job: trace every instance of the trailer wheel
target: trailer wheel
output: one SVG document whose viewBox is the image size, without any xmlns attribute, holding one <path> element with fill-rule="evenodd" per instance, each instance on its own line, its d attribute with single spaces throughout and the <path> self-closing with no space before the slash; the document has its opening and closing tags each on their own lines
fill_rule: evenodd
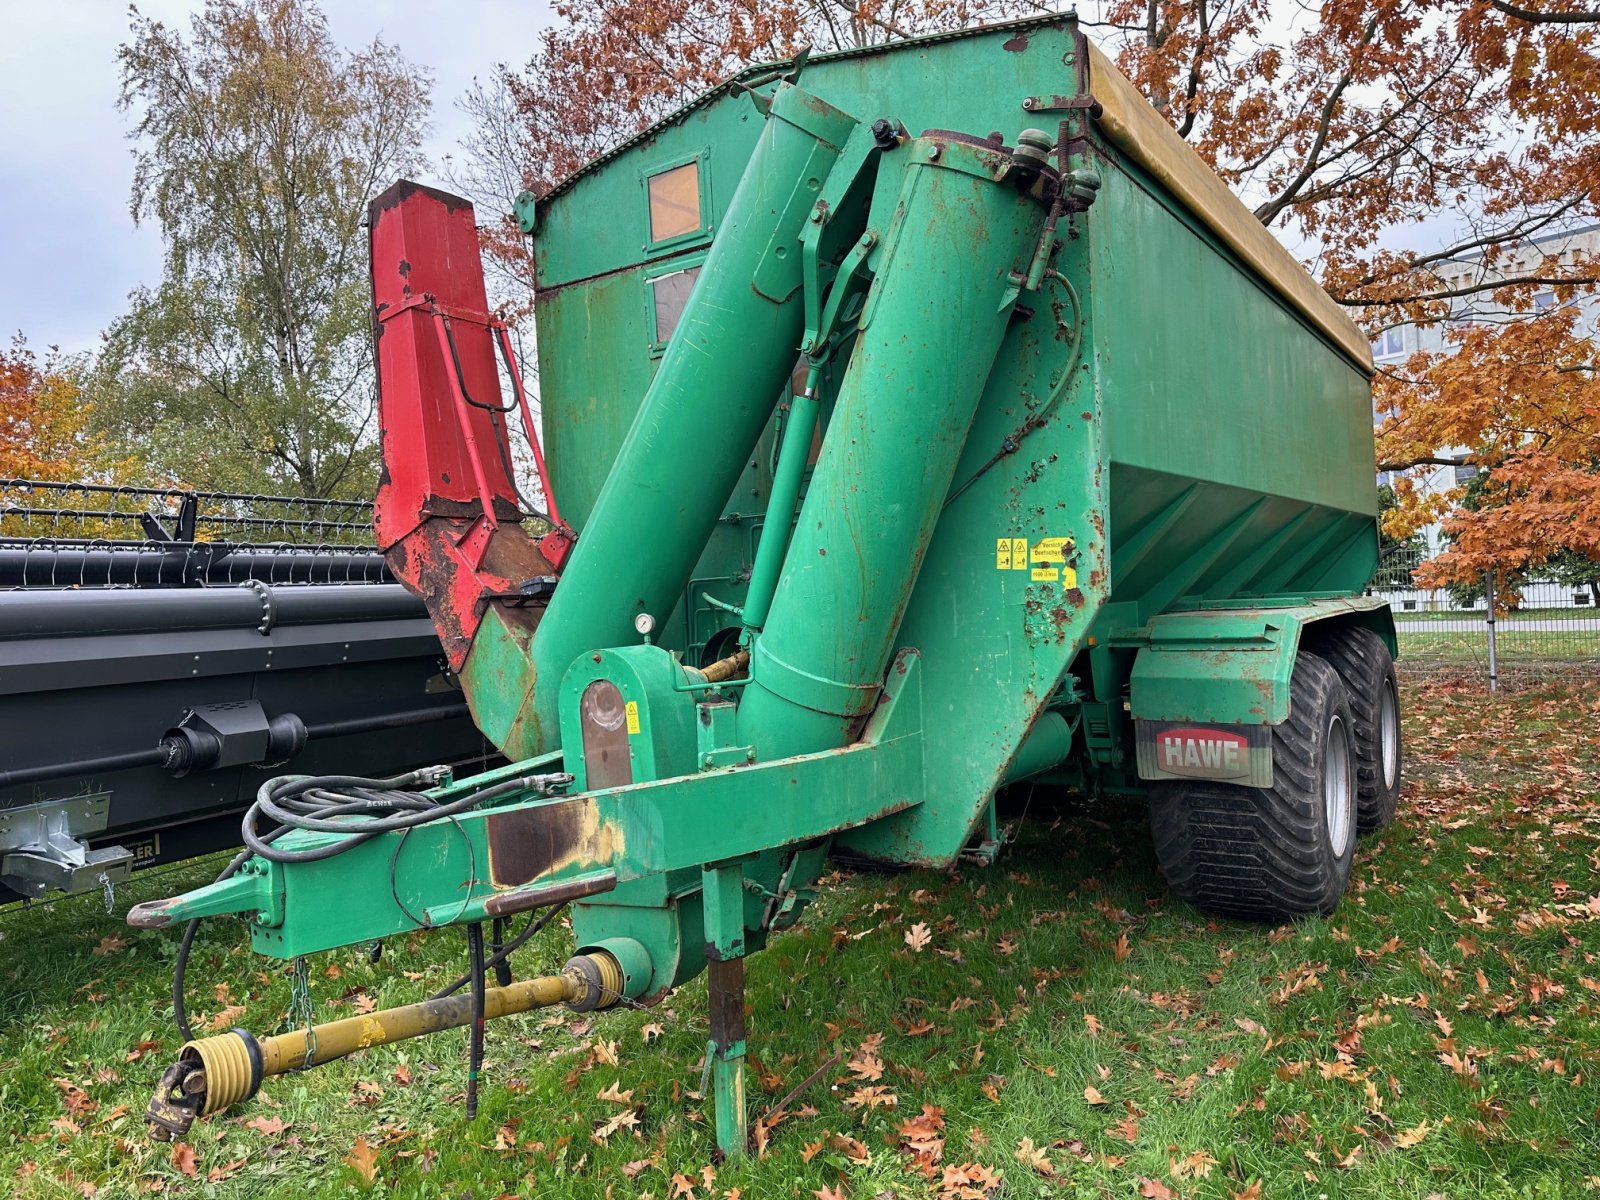
<svg viewBox="0 0 1600 1200">
<path fill-rule="evenodd" d="M 1291 702 L 1288 720 L 1273 729 L 1274 786 L 1267 790 L 1199 780 L 1153 784 L 1150 794 L 1151 825 L 1159 864 L 1174 893 L 1197 907 L 1220 915 L 1275 922 L 1313 913 L 1331 914 L 1348 883 L 1356 838 L 1354 737 L 1350 702 L 1338 673 L 1324 659 L 1303 651 L 1297 658 L 1291 682 Z"/>
<path fill-rule="evenodd" d="M 1390 823 L 1396 812 L 1401 782 L 1402 746 L 1398 681 L 1393 658 L 1381 636 L 1362 627 L 1340 627 L 1318 635 L 1315 624 L 1307 633 L 1312 637 L 1311 648 L 1337 670 L 1350 697 L 1357 796 L 1357 829 L 1360 834 L 1371 833 Z"/>
</svg>

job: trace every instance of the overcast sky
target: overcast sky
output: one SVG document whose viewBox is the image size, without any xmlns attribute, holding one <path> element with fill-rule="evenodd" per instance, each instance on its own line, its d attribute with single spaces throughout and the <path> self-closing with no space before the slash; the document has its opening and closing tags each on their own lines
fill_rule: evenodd
<svg viewBox="0 0 1600 1200">
<path fill-rule="evenodd" d="M 38 348 L 55 343 L 70 352 L 93 350 L 135 286 L 160 281 L 159 231 L 134 226 L 127 211 L 132 165 L 127 116 L 117 111 L 118 75 L 115 50 L 128 36 L 127 0 L 0 0 L 4 15 L 0 31 L 0 244 L 7 285 L 0 293 L 0 345 L 19 330 Z M 553 19 L 548 0 L 321 0 L 335 40 L 348 48 L 366 44 L 379 34 L 434 75 L 434 109 L 427 152 L 434 165 L 457 148 L 468 124 L 454 106 L 476 76 L 486 76 L 498 61 L 525 62 L 541 29 Z M 183 28 L 203 0 L 140 0 L 142 13 Z M 1449 235 L 1448 220 L 1441 218 L 1388 240 L 1397 244 L 1430 245 Z M 1301 255 L 1311 247 L 1290 244 Z"/>
<path fill-rule="evenodd" d="M 126 0 L 56 0 L 52 3 L 0 0 L 4 13 L 0 45 L 0 242 L 6 285 L 0 292 L 0 341 L 21 330 L 37 348 L 54 342 L 69 351 L 93 349 L 135 285 L 160 281 L 160 237 L 155 228 L 134 228 L 127 206 L 132 167 L 127 118 L 114 107 L 118 92 L 116 48 L 128 35 Z M 323 0 L 334 38 L 344 46 L 366 45 L 377 33 L 434 73 L 433 131 L 426 149 L 434 162 L 454 150 L 466 124 L 453 105 L 476 75 L 486 75 L 496 61 L 523 62 L 532 51 L 538 32 L 550 18 L 548 0 L 384 0 L 383 4 Z M 200 0 L 140 0 L 139 10 L 170 25 L 185 27 Z"/>
</svg>

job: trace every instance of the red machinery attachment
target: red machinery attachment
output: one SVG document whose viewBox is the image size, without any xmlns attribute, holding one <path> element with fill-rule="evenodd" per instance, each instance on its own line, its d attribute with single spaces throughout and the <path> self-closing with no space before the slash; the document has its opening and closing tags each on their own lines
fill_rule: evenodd
<svg viewBox="0 0 1600 1200">
<path fill-rule="evenodd" d="M 576 536 L 559 518 L 522 381 L 505 323 L 489 313 L 473 210 L 468 200 L 404 180 L 371 202 L 370 215 L 382 468 L 376 501 L 375 524 L 378 543 L 395 575 L 426 602 L 452 667 L 460 669 L 488 603 L 543 606 Z M 549 512 L 537 515 L 517 491 L 510 430 L 513 411 L 520 417 Z M 531 516 L 546 516 L 552 529 L 536 542 L 523 526 Z M 496 350 L 505 364 L 515 398 L 503 404 Z"/>
</svg>

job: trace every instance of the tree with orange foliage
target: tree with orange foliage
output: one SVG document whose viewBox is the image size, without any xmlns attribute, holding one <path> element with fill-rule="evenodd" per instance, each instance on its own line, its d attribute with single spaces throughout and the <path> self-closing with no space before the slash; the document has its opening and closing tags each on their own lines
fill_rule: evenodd
<svg viewBox="0 0 1600 1200">
<path fill-rule="evenodd" d="M 1478 581 L 1491 566 L 1515 577 L 1559 557 L 1600 560 L 1600 354 L 1582 306 L 1600 280 L 1600 257 L 1591 252 L 1542 255 L 1531 241 L 1579 228 L 1600 216 L 1600 12 L 1581 11 L 1568 0 L 1331 0 L 1282 27 L 1286 7 L 1263 0 L 1109 0 L 1102 13 L 1120 46 L 1119 64 L 1267 224 L 1299 244 L 1326 288 L 1374 336 L 1399 327 L 1445 328 L 1442 349 L 1418 352 L 1376 378 L 1380 468 L 1394 473 L 1397 506 L 1386 515 L 1386 531 L 1400 538 L 1440 516 L 1453 544 L 1418 576 L 1425 587 Z M 1465 508 L 1461 489 L 1430 497 L 1417 484 L 1418 469 L 1470 464 L 1489 474 Z M 1456 231 L 1446 245 L 1423 252 L 1394 248 L 1437 238 L 1439 228 Z M 1556 303 L 1536 309 L 1539 293 L 1550 293 Z"/>
<path fill-rule="evenodd" d="M 1376 379 L 1381 463 L 1397 475 L 1388 531 L 1400 537 L 1445 514 L 1455 543 L 1432 567 L 1432 582 L 1474 578 L 1489 564 L 1523 572 L 1561 554 L 1600 559 L 1600 405 L 1595 396 L 1596 345 L 1579 326 L 1578 304 L 1600 282 L 1600 255 L 1530 255 L 1529 241 L 1600 219 L 1600 15 L 1569 0 L 1325 0 L 1317 7 L 1276 0 L 1099 0 L 1082 8 L 1084 22 L 1157 108 L 1272 229 L 1304 255 L 1329 292 L 1373 335 L 1401 326 L 1436 327 L 1453 322 L 1445 352 L 1421 353 Z M 483 137 L 468 150 L 505 211 L 511 183 L 539 191 L 750 61 L 782 59 L 804 44 L 827 50 L 1048 9 L 1040 0 L 948 2 L 944 0 L 666 0 L 658 4 L 566 2 L 525 68 L 500 67 L 494 84 L 468 98 Z M 1495 473 L 1496 502 L 1470 511 L 1423 496 L 1413 472 L 1441 461 L 1472 463 Z M 509 223 L 489 237 L 489 248 L 531 292 L 531 269 Z M 1558 303 L 1536 312 L 1533 297 L 1550 290 Z M 1487 307 L 1492 315 L 1467 326 L 1462 314 Z"/>
<path fill-rule="evenodd" d="M 0 349 L 0 478 L 17 478 L 56 482 L 86 479 L 95 473 L 101 445 L 90 430 L 90 407 L 70 373 L 66 370 L 54 348 L 41 360 L 18 335 L 8 351 Z"/>
</svg>

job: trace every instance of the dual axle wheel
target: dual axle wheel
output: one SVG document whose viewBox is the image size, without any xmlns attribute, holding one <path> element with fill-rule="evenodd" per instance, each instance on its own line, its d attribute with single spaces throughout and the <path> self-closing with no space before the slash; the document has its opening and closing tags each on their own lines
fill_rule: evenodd
<svg viewBox="0 0 1600 1200">
<path fill-rule="evenodd" d="M 1174 893 L 1200 908 L 1220 915 L 1276 922 L 1306 914 L 1332 912 L 1348 883 L 1357 834 L 1376 831 L 1394 817 L 1400 784 L 1401 747 L 1397 680 L 1392 658 L 1383 640 L 1365 628 L 1341 628 L 1308 638 L 1293 670 L 1289 719 L 1272 729 L 1273 787 L 1265 789 L 1199 781 L 1163 782 L 1150 788 L 1150 815 L 1158 862 Z"/>
</svg>

